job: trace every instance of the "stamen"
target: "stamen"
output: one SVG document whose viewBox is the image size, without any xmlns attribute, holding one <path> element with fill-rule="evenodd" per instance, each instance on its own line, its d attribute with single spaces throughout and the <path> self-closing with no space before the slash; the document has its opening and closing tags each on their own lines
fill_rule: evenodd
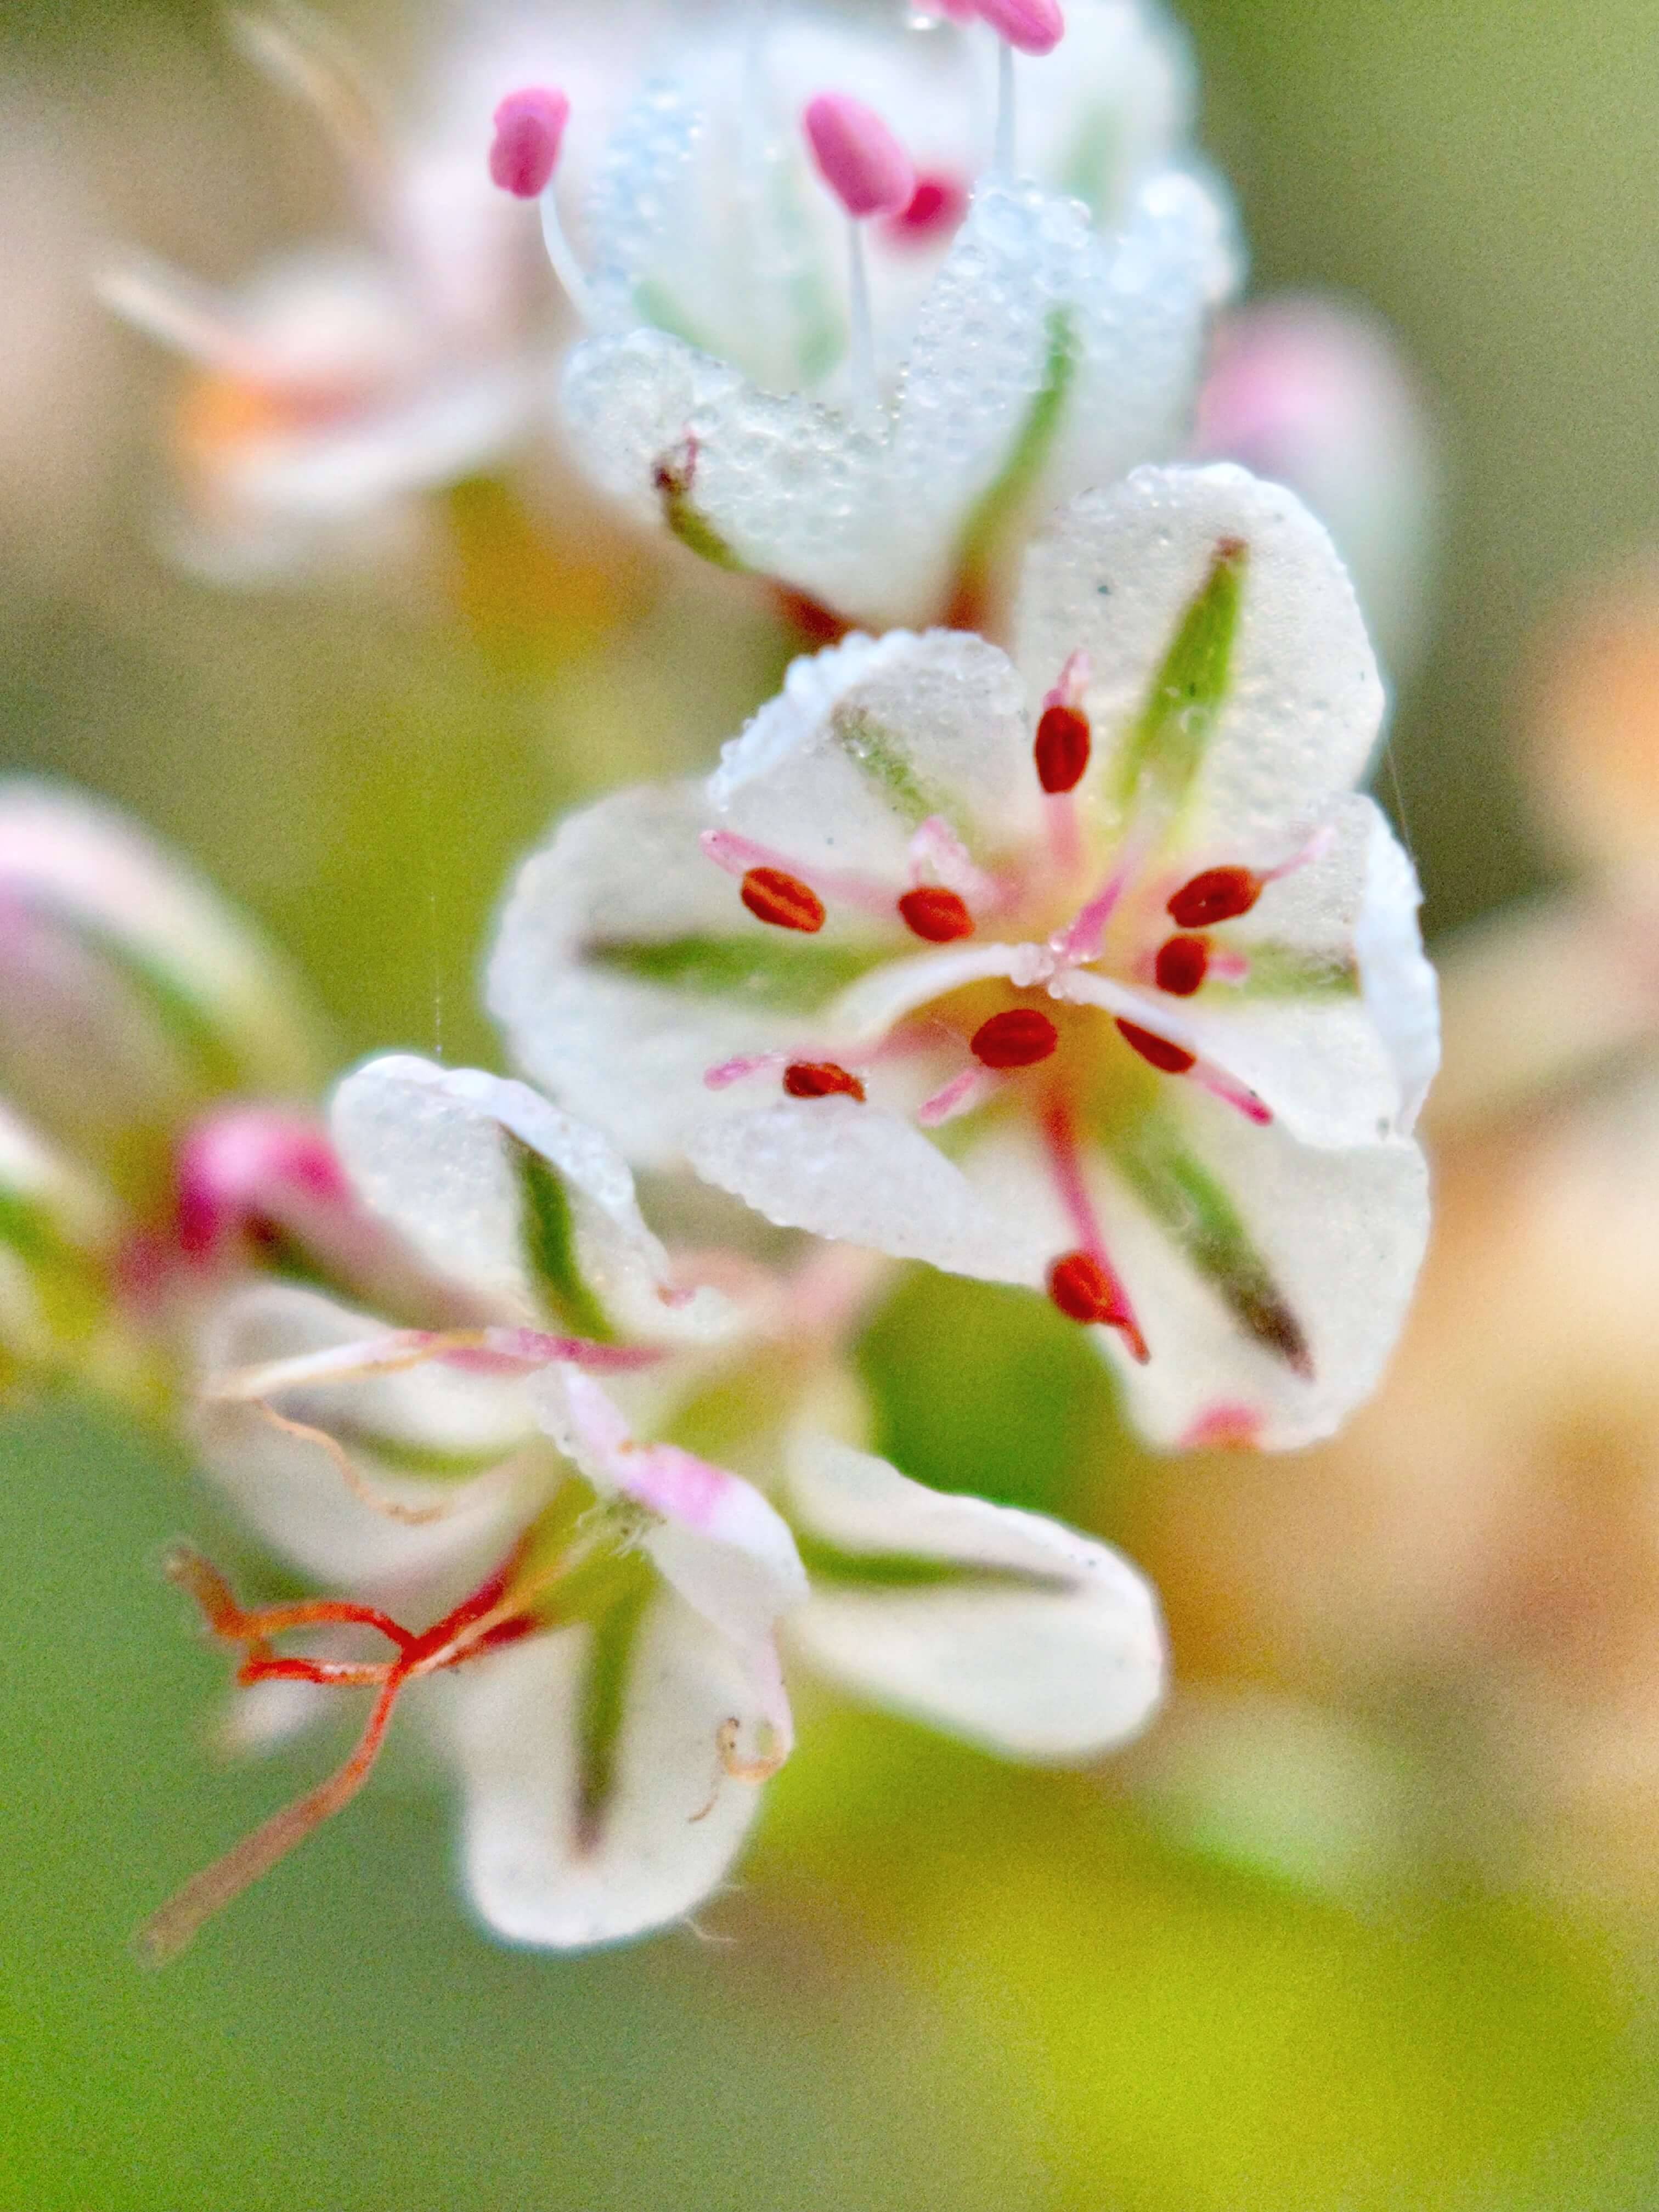
<svg viewBox="0 0 1659 2212">
<path fill-rule="evenodd" d="M 1205 981 L 1210 965 L 1210 949 L 1206 939 L 1200 936 L 1181 935 L 1169 939 L 1159 949 L 1155 960 L 1155 977 L 1158 988 L 1173 996 L 1189 997 L 1195 994 Z"/>
<path fill-rule="evenodd" d="M 985 1066 L 999 1070 L 1018 1069 L 1036 1065 L 1054 1054 L 1060 1039 L 1055 1024 L 1037 1008 L 1014 1008 L 991 1017 L 976 1030 L 970 1040 L 970 1050 Z"/>
<path fill-rule="evenodd" d="M 894 902 L 893 889 L 873 877 L 814 864 L 809 868 L 785 853 L 731 830 L 713 828 L 702 833 L 699 842 L 704 855 L 728 873 L 743 879 L 751 872 L 775 872 L 823 896 L 856 907 L 878 921 L 890 923 Z"/>
<path fill-rule="evenodd" d="M 780 1053 L 738 1056 L 707 1069 L 702 1079 L 706 1088 L 715 1091 L 722 1090 L 758 1073 L 781 1068 L 787 1064 L 787 1055 Z"/>
<path fill-rule="evenodd" d="M 1189 1073 L 1197 1065 L 1197 1054 L 1137 1024 L 1118 1018 L 1115 1024 L 1126 1042 L 1154 1068 L 1174 1076 Z"/>
<path fill-rule="evenodd" d="M 1058 1098 L 1051 1103 L 1042 1129 L 1058 1192 L 1081 1240 L 1079 1249 L 1061 1255 L 1049 1269 L 1048 1296 L 1070 1319 L 1117 1328 L 1133 1359 L 1146 1364 L 1151 1354 L 1124 1286 L 1111 1263 L 1085 1182 L 1075 1131 L 1068 1108 Z"/>
<path fill-rule="evenodd" d="M 894 246 L 905 248 L 925 246 L 939 238 L 954 233 L 965 216 L 969 203 L 969 189 L 957 178 L 940 171 L 920 174 L 907 207 L 888 218 L 882 226 L 883 235 Z"/>
<path fill-rule="evenodd" d="M 865 1085 L 856 1076 L 835 1062 L 810 1063 L 793 1062 L 786 1068 L 782 1085 L 787 1095 L 799 1099 L 815 1099 L 834 1095 L 846 1095 L 863 1103 L 866 1097 Z"/>
<path fill-rule="evenodd" d="M 973 935 L 975 928 L 973 917 L 963 898 L 956 892 L 941 885 L 922 885 L 903 895 L 897 902 L 898 912 L 913 934 L 929 943 L 946 943 Z"/>
<path fill-rule="evenodd" d="M 489 156 L 489 174 L 496 186 L 522 199 L 538 198 L 549 186 L 556 171 L 569 112 L 569 101 L 563 91 L 550 88 L 528 88 L 509 94 L 495 108 L 493 119 L 495 134 Z"/>
<path fill-rule="evenodd" d="M 781 928 L 811 934 L 822 931 L 826 917 L 824 905 L 813 890 L 797 878 L 783 871 L 767 867 L 749 869 L 742 879 L 740 895 L 744 905 L 758 921 Z"/>
<path fill-rule="evenodd" d="M 1042 789 L 1051 796 L 1071 793 L 1081 781 L 1089 765 L 1091 748 L 1091 729 L 1088 717 L 1078 708 L 1060 702 L 1047 707 L 1039 721 L 1034 747 L 1036 766 Z"/>
<path fill-rule="evenodd" d="M 973 0 L 977 13 L 1009 46 L 1034 58 L 1048 55 L 1060 42 L 1065 32 L 1064 16 L 1057 0 Z"/>
<path fill-rule="evenodd" d="M 847 213 L 852 370 L 856 395 L 864 405 L 874 406 L 879 396 L 869 285 L 861 224 L 874 216 L 894 216 L 908 205 L 915 190 L 915 174 L 908 155 L 878 113 L 844 94 L 825 94 L 813 99 L 805 112 L 805 127 L 818 171 Z"/>
<path fill-rule="evenodd" d="M 915 1116 L 918 1126 L 926 1128 L 935 1127 L 975 1109 L 1002 1085 L 1000 1074 L 983 1066 L 969 1065 L 919 1107 Z"/>
<path fill-rule="evenodd" d="M 1237 866 L 1210 868 L 1193 878 L 1169 899 L 1166 909 L 1180 928 L 1190 931 L 1209 927 L 1249 913 L 1259 899 L 1266 879 L 1255 871 Z"/>
</svg>

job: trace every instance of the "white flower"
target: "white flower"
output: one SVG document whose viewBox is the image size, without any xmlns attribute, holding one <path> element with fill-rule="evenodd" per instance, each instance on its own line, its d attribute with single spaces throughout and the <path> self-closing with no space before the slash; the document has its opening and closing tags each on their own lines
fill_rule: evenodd
<svg viewBox="0 0 1659 2212">
<path fill-rule="evenodd" d="M 1373 802 L 1353 793 L 1376 743 L 1382 691 L 1349 582 L 1324 532 L 1288 493 L 1222 467 L 1141 471 L 1115 491 L 1079 500 L 1028 559 L 1017 659 L 961 633 L 859 638 L 795 666 L 707 784 L 623 791 L 568 821 L 518 881 L 491 965 L 490 1000 L 525 1067 L 643 1164 L 684 1161 L 777 1222 L 973 1276 L 1047 1287 L 1122 1366 L 1137 1418 L 1161 1442 L 1235 1437 L 1279 1447 L 1326 1434 L 1373 1385 L 1397 1330 L 1426 1233 L 1425 1172 L 1410 1132 L 1438 1052 L 1434 981 L 1417 939 L 1415 876 Z"/>
<path fill-rule="evenodd" d="M 583 102 L 604 106 L 610 41 L 623 45 L 657 9 L 656 0 L 623 0 L 596 31 L 580 11 L 462 10 L 436 44 L 407 118 L 393 124 L 357 60 L 324 24 L 298 7 L 232 15 L 240 46 L 275 82 L 308 106 L 339 158 L 362 228 L 358 241 L 295 250 L 225 293 L 143 256 L 130 256 L 104 270 L 100 287 L 109 305 L 191 364 L 176 407 L 173 441 L 185 509 L 170 532 L 179 556 L 221 581 L 261 581 L 301 569 L 367 566 L 407 545 L 420 517 L 419 497 L 508 462 L 543 421 L 557 334 L 521 213 L 491 187 L 483 166 L 490 110 L 503 79 L 546 65 L 554 52 Z"/>
<path fill-rule="evenodd" d="M 1190 104 L 1186 54 L 1160 13 L 1136 0 L 1074 0 L 1064 42 L 1052 54 L 1007 56 L 997 118 L 997 42 L 988 24 L 840 18 L 807 6 L 747 12 L 726 34 L 698 27 L 672 74 L 649 84 L 611 137 L 585 212 L 585 270 L 574 256 L 559 217 L 560 178 L 544 194 L 551 249 L 594 332 L 570 357 L 562 393 L 574 450 L 601 485 L 711 559 L 776 579 L 837 615 L 884 626 L 980 604 L 1012 526 L 1024 513 L 1182 447 L 1209 312 L 1236 277 L 1224 208 L 1177 154 Z M 906 209 L 865 219 L 884 199 L 849 198 L 811 159 L 802 118 L 823 94 L 854 94 L 891 133 L 916 179 Z"/>
<path fill-rule="evenodd" d="M 823 1438 L 799 1436 L 775 1474 L 776 1498 L 672 1439 L 702 1389 L 746 1358 L 787 1369 L 793 1350 L 715 1292 L 674 1287 L 665 1255 L 639 1217 L 629 1176 L 606 1145 L 518 1083 L 392 1058 L 349 1077 L 335 1096 L 333 1136 L 364 1202 L 477 1302 L 476 1327 L 395 1332 L 307 1288 L 264 1283 L 226 1300 L 210 1334 L 200 1439 L 212 1474 L 270 1546 L 304 1573 L 352 1597 L 246 1614 L 200 1561 L 180 1566 L 216 1631 L 249 1654 L 240 1679 L 374 1687 L 378 1694 L 365 1740 L 347 1767 L 181 1892 L 149 1931 L 165 1952 L 352 1794 L 367 1774 L 393 1700 L 416 1680 L 464 1788 L 466 1882 L 483 1917 L 509 1939 L 567 1948 L 621 1939 L 686 1914 L 720 1882 L 754 1814 L 758 1785 L 791 1748 L 777 1638 L 855 1689 L 1015 1757 L 1090 1758 L 1138 1729 L 1162 1688 L 1162 1641 L 1151 1593 L 1114 1553 L 1037 1517 L 927 1492 L 879 1462 Z M 277 1636 L 376 1626 L 394 1653 L 368 1666 L 331 1648 L 276 1653 Z M 752 1416 L 763 1431 L 779 1417 L 763 1385 Z M 814 1562 L 810 1595 L 796 1539 Z"/>
</svg>

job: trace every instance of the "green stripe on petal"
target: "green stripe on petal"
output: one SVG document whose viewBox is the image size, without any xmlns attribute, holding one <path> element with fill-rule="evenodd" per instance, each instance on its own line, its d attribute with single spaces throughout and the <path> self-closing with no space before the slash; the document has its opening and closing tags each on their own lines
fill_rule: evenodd
<svg viewBox="0 0 1659 2212">
<path fill-rule="evenodd" d="M 1242 540 L 1229 538 L 1217 544 L 1206 580 L 1187 608 L 1123 749 L 1119 765 L 1119 802 L 1126 811 L 1147 784 L 1172 808 L 1179 806 L 1188 795 L 1212 737 L 1229 689 L 1249 550 Z"/>
<path fill-rule="evenodd" d="M 1081 353 L 1073 315 L 1068 308 L 1060 306 L 1050 312 L 1046 326 L 1048 342 L 1042 378 L 1002 469 L 975 502 L 963 528 L 957 554 L 956 597 L 958 608 L 971 611 L 977 605 L 1011 525 L 1032 495 L 1054 447 L 1077 375 Z"/>
<path fill-rule="evenodd" d="M 654 480 L 665 524 L 672 534 L 690 551 L 713 565 L 732 573 L 747 573 L 747 564 L 696 505 L 691 497 L 692 467 L 689 460 L 678 461 L 666 455 L 656 464 Z"/>
<path fill-rule="evenodd" d="M 907 757 L 903 738 L 857 705 L 840 704 L 832 710 L 830 723 L 832 737 L 848 758 L 879 787 L 889 805 L 913 830 L 934 815 L 951 819 L 950 794 L 924 782 Z"/>
<path fill-rule="evenodd" d="M 1305 1333 L 1224 1188 L 1161 1115 L 1147 1115 L 1115 1150 L 1116 1164 L 1137 1196 L 1200 1273 L 1210 1282 L 1246 1334 L 1306 1379 L 1313 1372 Z"/>
<path fill-rule="evenodd" d="M 641 1623 L 653 1587 L 647 1575 L 641 1574 L 593 1622 L 576 1718 L 578 1791 L 576 1826 L 580 1845 L 589 1851 L 598 1847 L 613 1785 L 631 1673 Z"/>
<path fill-rule="evenodd" d="M 609 1320 L 581 1272 L 576 1259 L 573 1210 L 564 1181 L 550 1162 L 507 1132 L 503 1133 L 518 1178 L 521 1200 L 521 1232 L 526 1259 L 553 1313 L 575 1334 L 601 1343 L 611 1342 L 614 1333 Z"/>
<path fill-rule="evenodd" d="M 844 1584 L 883 1589 L 909 1589 L 951 1586 L 973 1589 L 1070 1592 L 1072 1586 L 1066 1579 L 901 1554 L 873 1554 L 848 1552 L 796 1528 L 793 1532 L 799 1557 L 810 1577 Z"/>
<path fill-rule="evenodd" d="M 815 1012 L 878 964 L 881 956 L 841 945 L 787 941 L 778 932 L 763 936 L 720 937 L 702 934 L 663 940 L 615 940 L 590 943 L 585 956 L 598 965 L 637 981 L 697 995 L 743 1000 L 775 1012 Z"/>
<path fill-rule="evenodd" d="M 1214 995 L 1219 1002 L 1224 990 L 1235 989 L 1242 997 L 1284 999 L 1357 995 L 1361 987 L 1358 964 L 1351 956 L 1339 951 L 1322 954 L 1285 945 L 1262 941 L 1248 946 L 1248 973 L 1238 985 L 1224 985 Z"/>
</svg>

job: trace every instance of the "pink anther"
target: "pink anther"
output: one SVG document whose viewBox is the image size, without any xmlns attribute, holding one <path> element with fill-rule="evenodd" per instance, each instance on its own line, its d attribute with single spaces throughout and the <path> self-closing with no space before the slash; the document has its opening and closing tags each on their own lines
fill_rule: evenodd
<svg viewBox="0 0 1659 2212">
<path fill-rule="evenodd" d="M 236 1107 L 212 1115 L 197 1124 L 180 1146 L 176 1169 L 177 1231 L 179 1246 L 189 1258 L 204 1261 L 219 1258 L 242 1237 L 297 1217 L 309 1221 L 356 1212 L 350 1188 L 323 1127 L 310 1117 L 278 1108 Z"/>
<path fill-rule="evenodd" d="M 555 172 L 569 112 L 569 101 L 563 91 L 550 88 L 527 88 L 508 94 L 497 106 L 493 117 L 495 133 L 489 156 L 489 174 L 496 186 L 520 198 L 537 198 L 545 190 Z"/>
<path fill-rule="evenodd" d="M 1064 35 L 1064 18 L 1057 0 L 975 0 L 975 12 L 1010 46 L 1028 55 L 1042 57 L 1054 51 Z"/>
<path fill-rule="evenodd" d="M 805 129 L 821 175 L 847 211 L 854 219 L 896 215 L 909 206 L 917 184 L 913 163 L 884 121 L 873 110 L 842 94 L 822 94 L 814 99 L 805 110 Z"/>
</svg>

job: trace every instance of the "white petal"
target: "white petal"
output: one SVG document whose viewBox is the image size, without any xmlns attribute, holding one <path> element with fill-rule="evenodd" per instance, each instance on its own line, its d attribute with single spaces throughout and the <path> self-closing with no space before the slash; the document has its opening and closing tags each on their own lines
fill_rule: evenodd
<svg viewBox="0 0 1659 2212">
<path fill-rule="evenodd" d="M 720 1326 L 726 1303 L 710 1292 L 671 1308 L 659 1295 L 667 1278 L 667 1256 L 640 1215 L 631 1176 L 618 1154 L 598 1133 L 566 1115 L 524 1084 L 398 1054 L 373 1061 L 344 1079 L 334 1093 L 331 1120 L 335 1143 L 360 1192 L 432 1263 L 497 1300 L 519 1318 L 537 1321 L 544 1310 L 544 1287 L 538 1283 L 525 1237 L 523 1180 L 505 1139 L 513 1138 L 550 1164 L 570 1200 L 574 1264 L 604 1309 L 619 1321 L 654 1334 L 707 1334 Z"/>
<path fill-rule="evenodd" d="M 891 882 L 895 896 L 908 886 L 907 854 L 912 835 L 931 817 L 945 819 L 976 858 L 1019 842 L 1041 827 L 1040 792 L 1030 768 L 1030 732 L 1020 679 L 1005 654 L 975 637 L 937 630 L 920 637 L 899 630 L 875 642 L 860 636 L 792 666 L 784 690 L 725 750 L 710 787 L 710 802 L 722 824 L 810 863 L 854 867 Z"/>
<path fill-rule="evenodd" d="M 1394 1059 L 1401 1097 L 1397 1125 L 1407 1134 L 1413 1129 L 1441 1060 L 1437 978 L 1423 950 L 1417 916 L 1422 896 L 1414 867 L 1379 810 L 1373 810 L 1364 896 L 1354 935 L 1367 1011 Z"/>
<path fill-rule="evenodd" d="M 899 1118 L 842 1096 L 786 1104 L 710 1124 L 695 1133 L 687 1155 L 697 1173 L 744 1200 L 773 1222 L 983 1279 L 1030 1284 L 1042 1282 L 1047 1255 L 1026 1218 L 995 1209 L 930 1140 Z"/>
<path fill-rule="evenodd" d="M 1213 1271 L 1200 1267 L 1179 1240 L 1201 1226 L 1193 1194 L 1169 1183 L 1164 1218 L 1157 1218 L 1125 1170 L 1096 1154 L 1085 1164 L 1089 1188 L 1106 1245 L 1151 1350 L 1146 1365 L 1133 1362 L 1114 1330 L 1091 1332 L 1120 1374 L 1135 1423 L 1157 1444 L 1172 1446 L 1237 1438 L 1279 1450 L 1328 1437 L 1374 1389 L 1396 1340 L 1427 1241 L 1427 1169 L 1417 1145 L 1401 1139 L 1342 1150 L 1304 1146 L 1280 1127 L 1255 1127 L 1221 1103 L 1171 1081 L 1162 1103 L 1170 1135 L 1231 1208 L 1250 1250 L 1304 1339 L 1311 1376 L 1298 1374 L 1262 1328 L 1253 1332 L 1228 1303 Z M 966 1164 L 974 1178 L 994 1177 L 1005 1206 L 1019 1205 L 1051 1256 L 1076 1244 L 1076 1233 L 1034 1148 L 1008 1134 L 987 1140 Z"/>
<path fill-rule="evenodd" d="M 219 1048 L 234 1053 L 246 1088 L 280 1094 L 310 1089 L 318 1074 L 313 1024 L 295 977 L 204 882 L 111 806 L 23 777 L 0 781 L 0 892 L 86 938 L 95 953 L 107 945 L 160 1022 L 190 1045 L 198 1024 Z"/>
<path fill-rule="evenodd" d="M 1051 1761 L 1091 1758 L 1133 1735 L 1157 1705 L 1164 1683 L 1164 1645 L 1156 1602 L 1146 1582 L 1117 1553 L 1045 1517 L 923 1487 L 879 1460 L 822 1438 L 806 1438 L 795 1453 L 790 1498 L 806 1531 L 848 1554 L 932 1561 L 994 1580 L 871 1588 L 815 1575 L 811 1601 L 790 1624 L 791 1640 L 806 1659 L 864 1694 L 1010 1756 Z"/>
<path fill-rule="evenodd" d="M 1382 722 L 1383 691 L 1350 580 L 1325 532 L 1289 492 L 1230 467 L 1139 470 L 1122 485 L 1077 500 L 1029 556 L 1022 593 L 1019 660 L 1031 686 L 1045 686 L 1073 651 L 1090 653 L 1093 674 L 1084 701 L 1097 736 L 1091 785 L 1106 770 L 1139 714 L 1188 607 L 1206 583 L 1218 544 L 1242 539 L 1249 550 L 1226 696 L 1182 823 L 1194 846 L 1231 849 L 1252 862 L 1293 838 L 1364 774 Z"/>
<path fill-rule="evenodd" d="M 728 1059 L 783 1049 L 807 1030 L 805 1017 L 720 988 L 670 988 L 604 958 L 605 946 L 651 946 L 700 940 L 756 947 L 757 958 L 786 963 L 802 952 L 743 908 L 735 882 L 702 853 L 697 838 L 711 820 L 696 786 L 622 791 L 563 822 L 549 846 L 526 863 L 512 891 L 489 970 L 488 1000 L 520 1065 L 568 1109 L 597 1124 L 636 1164 L 676 1165 L 687 1129 L 723 1111 L 741 1110 L 742 1097 L 709 1091 L 704 1073 Z M 809 961 L 838 943 L 833 927 L 802 945 Z"/>
<path fill-rule="evenodd" d="M 690 1607 L 665 1592 L 650 1604 L 634 1648 L 610 1791 L 596 1837 L 583 1834 L 577 1717 L 591 1632 L 582 1628 L 538 1637 L 459 1670 L 440 1685 L 453 1701 L 449 1717 L 465 1792 L 465 1860 L 467 1887 L 483 1920 L 508 1941 L 568 1949 L 619 1941 L 684 1917 L 719 1885 L 741 1844 L 759 1802 L 755 1784 L 722 1773 L 720 1734 L 732 1721 L 751 1740 L 765 1729 L 764 1703 L 732 1645 Z"/>
<path fill-rule="evenodd" d="M 433 1365 L 392 1376 L 283 1392 L 276 1410 L 336 1437 L 376 1496 L 415 1513 L 445 1508 L 442 1517 L 416 1526 L 379 1511 L 351 1492 L 325 1447 L 277 1428 L 253 1405 L 200 1401 L 191 1426 L 208 1474 L 272 1549 L 328 1586 L 359 1589 L 364 1583 L 423 1590 L 461 1595 L 498 1560 L 517 1529 L 561 1477 L 557 1462 L 536 1438 L 521 1387 Z M 382 1325 L 307 1290 L 270 1283 L 229 1295 L 210 1317 L 198 1349 L 208 1375 L 383 1334 Z M 459 1462 L 457 1475 L 444 1480 L 410 1472 L 403 1455 L 414 1462 L 430 1455 Z M 447 1510 L 469 1474 L 499 1468 L 500 1473 Z"/>
<path fill-rule="evenodd" d="M 781 1617 L 805 1598 L 807 1583 L 787 1525 L 753 1485 L 675 1446 L 637 1442 L 617 1405 L 592 1377 L 566 1368 L 541 1380 L 533 1389 L 534 1401 L 548 1431 L 602 1493 L 619 1493 L 647 1509 L 655 1522 L 643 1542 L 665 1579 L 702 1614 L 739 1645 L 750 1650 L 770 1640 Z"/>
</svg>

